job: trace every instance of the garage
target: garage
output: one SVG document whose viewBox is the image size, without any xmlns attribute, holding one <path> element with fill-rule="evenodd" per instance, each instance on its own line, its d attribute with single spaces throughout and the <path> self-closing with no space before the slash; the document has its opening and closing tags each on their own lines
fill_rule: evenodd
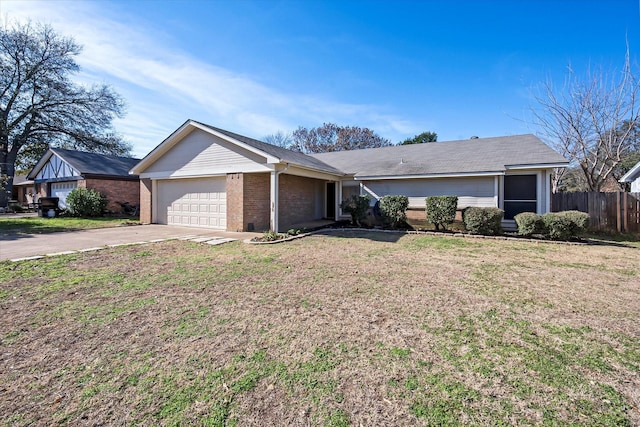
<svg viewBox="0 0 640 427">
<path fill-rule="evenodd" d="M 159 180 L 157 184 L 157 222 L 162 224 L 226 229 L 226 177 L 213 177 L 210 178 Z"/>
<path fill-rule="evenodd" d="M 61 209 L 67 209 L 66 199 L 70 192 L 77 187 L 77 181 L 68 181 L 66 182 L 59 182 L 51 183 L 51 192 L 50 190 L 51 197 L 59 197 L 59 202 L 58 204 Z"/>
</svg>

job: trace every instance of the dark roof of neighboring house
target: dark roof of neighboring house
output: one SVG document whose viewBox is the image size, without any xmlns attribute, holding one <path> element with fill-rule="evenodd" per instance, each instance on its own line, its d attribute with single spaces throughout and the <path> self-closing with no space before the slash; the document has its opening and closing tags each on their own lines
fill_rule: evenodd
<svg viewBox="0 0 640 427">
<path fill-rule="evenodd" d="M 343 172 L 319 160 L 305 154 L 280 147 L 261 141 L 211 126 L 200 122 L 194 121 L 200 125 L 223 134 L 264 152 L 270 155 L 278 158 L 285 163 L 291 163 L 299 166 L 342 175 Z"/>
<path fill-rule="evenodd" d="M 49 152 L 58 156 L 76 170 L 82 175 L 111 176 L 120 176 L 130 178 L 129 170 L 141 160 L 128 157 L 122 157 L 111 155 L 92 153 L 74 150 L 55 148 L 50 148 Z M 46 154 L 28 175 L 32 179 L 51 156 Z M 45 158 L 46 162 L 42 162 Z"/>
<path fill-rule="evenodd" d="M 378 177 L 488 173 L 501 173 L 510 168 L 521 167 L 534 167 L 538 165 L 567 165 L 568 161 L 532 134 L 455 141 L 393 146 L 369 149 L 313 154 L 312 157 L 356 177 Z"/>
</svg>

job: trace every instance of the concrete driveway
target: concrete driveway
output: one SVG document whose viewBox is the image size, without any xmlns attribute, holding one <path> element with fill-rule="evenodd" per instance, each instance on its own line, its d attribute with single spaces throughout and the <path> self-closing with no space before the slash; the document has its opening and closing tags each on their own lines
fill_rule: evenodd
<svg viewBox="0 0 640 427">
<path fill-rule="evenodd" d="M 151 225 L 142 225 L 42 234 L 16 234 L 0 235 L 0 260 L 15 260 L 82 251 L 96 250 L 111 246 L 154 242 L 172 239 L 190 240 L 207 244 L 218 244 L 235 240 L 245 240 L 261 234 L 257 233 L 238 233 L 221 231 L 210 229 L 159 225 L 153 224 Z"/>
</svg>

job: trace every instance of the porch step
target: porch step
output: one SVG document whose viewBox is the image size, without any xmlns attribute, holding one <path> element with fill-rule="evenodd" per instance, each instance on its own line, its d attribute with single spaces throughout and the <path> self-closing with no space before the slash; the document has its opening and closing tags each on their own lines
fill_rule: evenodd
<svg viewBox="0 0 640 427">
<path fill-rule="evenodd" d="M 504 231 L 511 232 L 516 232 L 517 230 L 517 225 L 515 221 L 513 220 L 503 220 L 501 224 Z"/>
</svg>

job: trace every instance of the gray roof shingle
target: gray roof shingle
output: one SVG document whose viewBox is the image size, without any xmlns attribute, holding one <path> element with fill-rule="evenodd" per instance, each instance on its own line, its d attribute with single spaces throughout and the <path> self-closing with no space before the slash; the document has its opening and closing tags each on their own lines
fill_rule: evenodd
<svg viewBox="0 0 640 427">
<path fill-rule="evenodd" d="M 105 176 L 120 176 L 128 178 L 134 177 L 129 174 L 129 170 L 141 160 L 134 158 L 124 157 L 71 150 L 56 148 L 49 149 L 83 175 L 87 174 Z"/>
<path fill-rule="evenodd" d="M 282 162 L 289 163 L 299 166 L 335 174 L 343 175 L 342 171 L 313 157 L 309 156 L 305 154 L 280 147 L 274 145 L 241 135 L 208 125 L 200 122 L 194 121 L 199 124 L 210 129 L 218 132 L 230 137 L 270 155 L 280 159 Z"/>
<path fill-rule="evenodd" d="M 567 160 L 549 147 L 533 134 L 522 135 L 408 145 L 394 146 L 370 149 L 314 154 L 312 157 L 356 177 L 380 177 L 485 173 L 502 173 L 511 166 L 528 166 L 562 164 L 568 164 Z"/>
</svg>

